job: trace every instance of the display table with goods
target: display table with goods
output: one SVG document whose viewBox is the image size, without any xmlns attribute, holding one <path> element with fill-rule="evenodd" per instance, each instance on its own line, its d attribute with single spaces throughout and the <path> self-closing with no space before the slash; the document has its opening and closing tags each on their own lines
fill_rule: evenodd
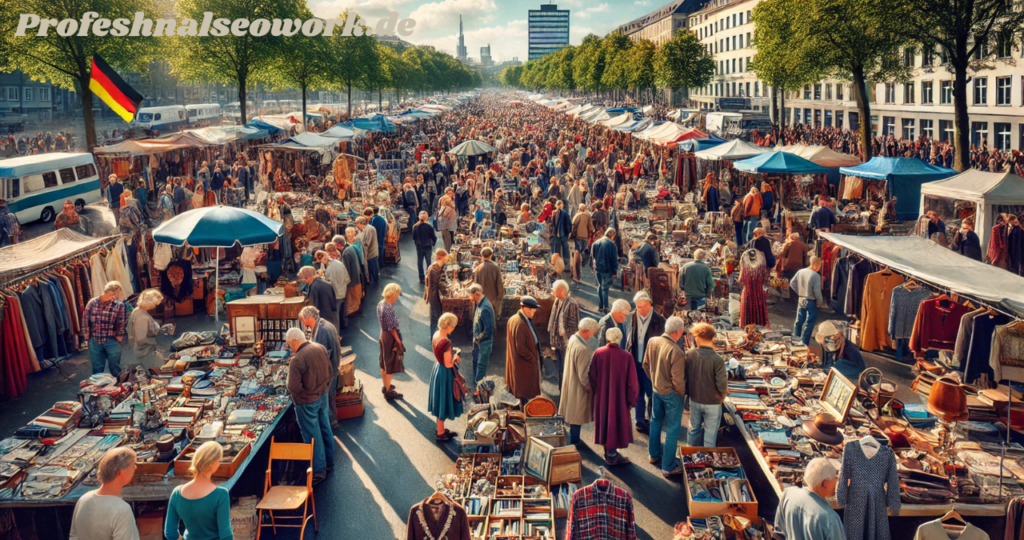
<svg viewBox="0 0 1024 540">
<path fill-rule="evenodd" d="M 827 457 L 842 475 L 856 483 L 866 475 L 841 472 L 852 446 L 872 445 L 891 448 L 897 478 L 900 504 L 889 509 L 893 515 L 908 516 L 942 515 L 952 508 L 968 516 L 1005 516 L 1005 501 L 1023 493 L 1024 470 L 1015 461 L 1024 454 L 1018 445 L 1007 450 L 1000 480 L 1001 433 L 994 423 L 999 417 L 998 402 L 1007 400 L 1006 395 L 994 390 L 970 399 L 960 384 L 923 375 L 916 388 L 921 395 L 928 395 L 927 404 L 903 403 L 893 397 L 896 383 L 884 378 L 879 370 L 865 370 L 857 381 L 848 379 L 835 369 L 821 365 L 819 357 L 777 335 L 749 333 L 741 336 L 729 331 L 716 343 L 721 353 L 731 355 L 729 391 L 725 406 L 777 496 L 788 486 L 801 486 L 807 462 L 816 457 Z M 929 384 L 943 386 L 929 395 Z"/>
<path fill-rule="evenodd" d="M 292 405 L 286 388 L 288 351 L 266 351 L 263 345 L 234 345 L 211 332 L 182 334 L 175 342 L 165 365 L 148 371 L 138 368 L 131 370 L 123 383 L 108 374 L 94 375 L 82 382 L 78 400 L 59 402 L 0 443 L 0 507 L 32 507 L 72 505 L 88 491 L 98 486 L 94 468 L 106 450 L 119 446 L 129 446 L 138 454 L 138 464 L 133 481 L 120 492 L 126 501 L 166 501 L 175 487 L 187 482 L 192 451 L 204 442 L 214 440 L 224 445 L 224 459 L 213 480 L 227 489 L 232 488 Z"/>
</svg>

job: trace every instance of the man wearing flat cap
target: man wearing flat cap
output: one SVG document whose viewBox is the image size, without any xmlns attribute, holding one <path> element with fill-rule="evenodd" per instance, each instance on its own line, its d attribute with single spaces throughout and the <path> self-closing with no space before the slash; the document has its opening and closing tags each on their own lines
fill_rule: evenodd
<svg viewBox="0 0 1024 540">
<path fill-rule="evenodd" d="M 541 377 L 541 350 L 539 337 L 532 319 L 541 305 L 532 296 L 523 296 L 521 300 L 521 309 L 509 319 L 507 326 L 506 369 L 505 375 L 506 385 L 511 393 L 525 402 L 541 395 L 540 385 Z"/>
</svg>

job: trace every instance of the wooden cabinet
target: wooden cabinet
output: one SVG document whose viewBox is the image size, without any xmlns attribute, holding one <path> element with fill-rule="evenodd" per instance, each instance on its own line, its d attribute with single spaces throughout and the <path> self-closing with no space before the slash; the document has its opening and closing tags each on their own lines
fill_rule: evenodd
<svg viewBox="0 0 1024 540">
<path fill-rule="evenodd" d="M 306 298 L 302 296 L 286 298 L 282 295 L 255 295 L 226 303 L 227 316 L 232 333 L 235 334 L 235 318 L 240 317 L 254 317 L 256 321 L 255 327 L 258 333 L 256 339 L 266 339 L 270 341 L 281 341 L 262 335 L 267 331 L 273 329 L 275 333 L 275 339 L 290 327 L 298 325 L 297 321 L 300 310 L 306 305 Z M 267 325 L 266 321 L 282 321 L 277 324 Z"/>
</svg>

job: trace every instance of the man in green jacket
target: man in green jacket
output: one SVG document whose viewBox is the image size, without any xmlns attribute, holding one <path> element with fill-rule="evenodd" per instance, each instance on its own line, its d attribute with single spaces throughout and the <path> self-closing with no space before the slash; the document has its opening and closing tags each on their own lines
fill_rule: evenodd
<svg viewBox="0 0 1024 540">
<path fill-rule="evenodd" d="M 705 305 L 708 297 L 714 289 L 715 284 L 711 270 L 704 261 L 707 255 L 706 251 L 702 249 L 697 249 L 694 254 L 695 260 L 684 265 L 680 274 L 680 287 L 684 292 L 691 311 L 699 309 Z"/>
</svg>

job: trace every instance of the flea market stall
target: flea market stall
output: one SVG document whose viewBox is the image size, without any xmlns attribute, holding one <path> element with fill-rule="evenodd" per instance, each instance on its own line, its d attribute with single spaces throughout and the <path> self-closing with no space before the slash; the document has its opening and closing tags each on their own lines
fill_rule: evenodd
<svg viewBox="0 0 1024 540">
<path fill-rule="evenodd" d="M 842 200 L 875 200 L 880 208 L 890 198 L 896 201 L 895 208 L 898 219 L 904 220 L 917 218 L 922 184 L 947 178 L 956 174 L 955 171 L 926 163 L 916 158 L 894 158 L 877 156 L 865 163 L 851 167 L 841 167 L 840 172 L 844 177 L 841 183 L 838 198 Z"/>
<path fill-rule="evenodd" d="M 936 211 L 941 220 L 958 221 L 973 214 L 975 221 L 976 233 L 980 238 L 982 253 L 986 251 L 996 219 L 1001 214 L 1011 213 L 1017 215 L 1024 213 L 1024 178 L 1008 172 L 988 172 L 975 169 L 970 169 L 962 173 L 944 180 L 926 183 L 921 186 L 920 216 L 931 210 Z"/>
<path fill-rule="evenodd" d="M 739 172 L 740 178 L 746 176 L 752 181 L 736 183 L 741 193 L 745 193 L 752 186 L 762 190 L 755 178 L 759 176 L 773 187 L 778 198 L 777 202 L 779 211 L 789 219 L 786 230 L 800 229 L 805 220 L 793 217 L 795 213 L 799 214 L 811 207 L 811 201 L 816 194 L 824 192 L 825 177 L 831 170 L 793 154 L 779 151 L 771 151 L 733 163 L 734 170 Z M 802 237 L 807 237 L 805 231 Z"/>
</svg>

